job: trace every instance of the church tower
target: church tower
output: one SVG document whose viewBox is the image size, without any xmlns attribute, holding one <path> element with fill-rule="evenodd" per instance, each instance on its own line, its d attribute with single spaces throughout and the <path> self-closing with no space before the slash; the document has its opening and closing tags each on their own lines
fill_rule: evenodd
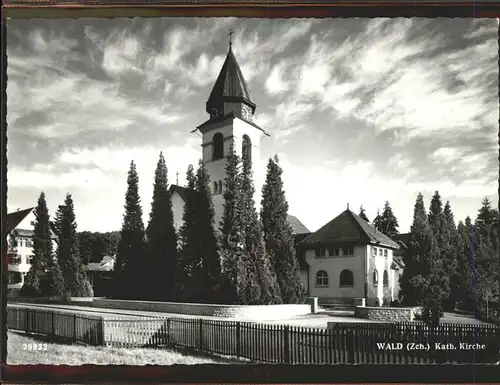
<svg viewBox="0 0 500 385">
<path fill-rule="evenodd" d="M 216 229 L 218 229 L 223 212 L 224 197 L 223 192 L 227 157 L 232 143 L 236 153 L 241 157 L 244 151 L 249 151 L 252 162 L 253 177 L 256 191 L 254 198 L 258 209 L 260 205 L 264 171 L 260 159 L 260 142 L 263 136 L 268 134 L 253 121 L 253 116 L 257 106 L 252 100 L 249 90 L 234 54 L 230 42 L 227 56 L 206 104 L 206 112 L 210 115 L 209 119 L 196 128 L 202 135 L 202 158 L 205 164 L 211 180 Z"/>
</svg>

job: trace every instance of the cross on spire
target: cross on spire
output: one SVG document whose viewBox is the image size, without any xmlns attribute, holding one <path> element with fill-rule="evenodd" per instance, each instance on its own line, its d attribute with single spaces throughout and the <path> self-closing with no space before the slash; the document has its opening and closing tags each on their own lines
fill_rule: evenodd
<svg viewBox="0 0 500 385">
<path fill-rule="evenodd" d="M 234 33 L 234 32 L 231 28 L 228 34 L 229 38 L 229 45 L 231 49 L 232 43 L 232 36 Z"/>
</svg>

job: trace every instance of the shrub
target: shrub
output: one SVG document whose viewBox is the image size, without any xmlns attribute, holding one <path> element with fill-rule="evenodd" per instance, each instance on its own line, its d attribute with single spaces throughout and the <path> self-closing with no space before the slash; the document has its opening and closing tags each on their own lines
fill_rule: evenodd
<svg viewBox="0 0 500 385">
<path fill-rule="evenodd" d="M 391 300 L 390 307 L 400 307 L 402 306 L 400 300 L 398 299 L 396 299 L 392 301 Z"/>
</svg>

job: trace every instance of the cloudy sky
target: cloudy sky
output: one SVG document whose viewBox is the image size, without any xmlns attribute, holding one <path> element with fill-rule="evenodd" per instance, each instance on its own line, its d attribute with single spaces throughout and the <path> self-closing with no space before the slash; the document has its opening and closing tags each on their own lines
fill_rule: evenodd
<svg viewBox="0 0 500 385">
<path fill-rule="evenodd" d="M 279 153 L 291 212 L 313 231 L 343 211 L 347 204 L 356 212 L 362 203 L 371 219 L 388 199 L 400 223 L 400 231 L 409 231 L 417 192 L 423 192 L 427 205 L 434 190 L 439 190 L 444 200 L 450 200 L 457 219 L 475 215 L 483 197 L 488 196 L 496 206 L 498 181 L 498 41 L 496 20 L 432 19 L 295 19 L 291 20 L 182 18 L 138 19 L 8 20 L 8 211 L 35 205 L 39 192 L 45 191 L 52 215 L 68 191 L 73 195 L 79 230 L 105 231 L 120 230 L 129 162 L 137 161 L 145 220 L 149 214 L 154 170 L 160 150 L 165 154 L 171 183 L 175 183 L 177 171 L 183 185 L 186 168 L 201 156 L 200 137 L 189 132 L 208 118 L 204 106 L 228 50 L 228 29 L 234 29 L 233 48 L 256 104 L 256 121 L 273 136 L 262 141 L 262 160 Z"/>
</svg>

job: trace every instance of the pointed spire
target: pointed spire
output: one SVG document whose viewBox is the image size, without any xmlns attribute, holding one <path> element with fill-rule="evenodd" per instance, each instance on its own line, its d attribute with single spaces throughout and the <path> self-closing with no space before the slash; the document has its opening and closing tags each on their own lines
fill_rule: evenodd
<svg viewBox="0 0 500 385">
<path fill-rule="evenodd" d="M 241 103 L 245 104 L 251 108 L 254 114 L 256 106 L 252 99 L 246 82 L 241 71 L 240 67 L 232 50 L 232 38 L 233 30 L 229 31 L 229 50 L 220 72 L 216 80 L 206 104 L 206 112 L 212 115 L 214 113 L 216 115 L 225 114 L 224 110 L 226 103 Z"/>
<path fill-rule="evenodd" d="M 176 175 L 176 185 L 179 185 L 179 173 L 177 170 Z"/>
<path fill-rule="evenodd" d="M 231 28 L 228 34 L 229 38 L 229 51 L 233 50 L 232 49 L 232 36 L 234 33 L 234 32 Z"/>
<path fill-rule="evenodd" d="M 347 210 L 349 210 L 349 203 L 347 203 Z"/>
</svg>

